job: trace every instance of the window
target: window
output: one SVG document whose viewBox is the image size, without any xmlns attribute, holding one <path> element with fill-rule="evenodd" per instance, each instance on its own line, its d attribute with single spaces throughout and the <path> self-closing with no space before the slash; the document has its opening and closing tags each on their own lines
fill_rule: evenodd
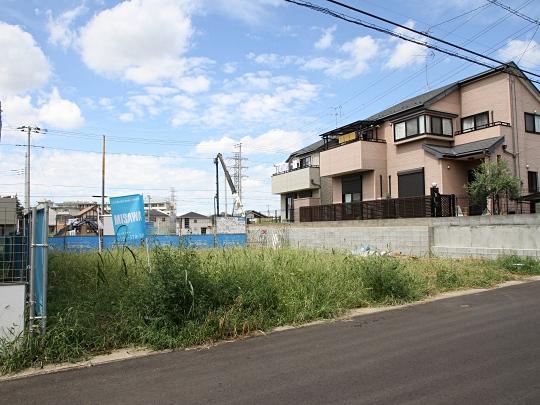
<svg viewBox="0 0 540 405">
<path fill-rule="evenodd" d="M 311 166 L 311 156 L 306 156 L 308 157 L 301 158 L 300 161 L 300 168 L 305 168 Z"/>
<path fill-rule="evenodd" d="M 308 198 L 312 197 L 312 190 L 303 190 L 298 192 L 298 198 Z"/>
<path fill-rule="evenodd" d="M 398 194 L 399 198 L 421 196 L 425 196 L 424 173 L 424 168 L 398 173 Z"/>
<path fill-rule="evenodd" d="M 207 233 L 207 229 L 206 227 L 202 227 L 201 230 L 201 234 L 204 235 Z"/>
<path fill-rule="evenodd" d="M 528 171 L 528 189 L 529 193 L 539 192 L 538 191 L 538 172 L 530 171 Z"/>
<path fill-rule="evenodd" d="M 196 223 L 197 223 L 197 219 L 194 219 L 193 222 Z"/>
<path fill-rule="evenodd" d="M 540 115 L 533 114 L 529 113 L 525 113 L 525 128 L 526 132 L 535 133 L 540 134 Z"/>
<path fill-rule="evenodd" d="M 452 119 L 440 117 L 424 115 L 412 118 L 405 121 L 394 124 L 394 133 L 396 141 L 423 134 L 447 135 L 452 137 Z"/>
<path fill-rule="evenodd" d="M 354 175 L 342 177 L 342 203 L 349 203 L 357 201 L 362 201 L 362 175 Z"/>
<path fill-rule="evenodd" d="M 394 125 L 395 139 L 395 140 L 399 140 L 407 138 L 406 137 L 405 126 L 405 122 L 401 122 Z"/>
<path fill-rule="evenodd" d="M 461 123 L 462 132 L 472 131 L 484 128 L 489 125 L 489 114 L 487 111 L 478 114 L 462 118 Z"/>
<path fill-rule="evenodd" d="M 190 219 L 188 218 L 184 218 L 184 228 L 187 229 L 190 227 Z"/>
</svg>

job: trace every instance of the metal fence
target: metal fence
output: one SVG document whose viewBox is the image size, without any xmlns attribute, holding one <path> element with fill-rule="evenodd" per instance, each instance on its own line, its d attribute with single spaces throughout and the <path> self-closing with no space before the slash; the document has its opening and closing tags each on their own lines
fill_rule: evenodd
<svg viewBox="0 0 540 405">
<path fill-rule="evenodd" d="M 0 283 L 15 283 L 28 281 L 29 247 L 28 218 L 18 214 L 16 210 L 11 208 L 0 207 Z"/>
<path fill-rule="evenodd" d="M 361 201 L 349 203 L 334 204 L 303 207 L 300 208 L 300 222 L 330 221 L 353 220 L 382 219 L 408 218 L 423 217 L 447 217 L 456 215 L 456 200 L 454 195 L 438 195 L 437 197 L 427 196 Z"/>
<path fill-rule="evenodd" d="M 540 204 L 518 199 L 512 199 L 505 195 L 500 195 L 493 201 L 489 200 L 482 204 L 475 203 L 467 196 L 457 196 L 456 201 L 457 215 L 469 216 L 480 215 L 498 215 L 527 214 L 540 212 Z"/>
</svg>

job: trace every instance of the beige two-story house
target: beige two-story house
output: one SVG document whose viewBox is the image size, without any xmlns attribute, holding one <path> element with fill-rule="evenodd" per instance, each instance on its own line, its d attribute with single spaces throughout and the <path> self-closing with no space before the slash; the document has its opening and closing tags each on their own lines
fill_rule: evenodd
<svg viewBox="0 0 540 405">
<path fill-rule="evenodd" d="M 540 91 L 513 62 L 411 98 L 369 117 L 322 134 L 323 146 L 317 147 L 320 182 L 323 188 L 318 191 L 320 195 L 331 193 L 333 203 L 345 203 L 390 197 L 399 198 L 428 195 L 432 185 L 436 184 L 442 194 L 465 195 L 465 184 L 472 179 L 474 169 L 484 160 L 504 159 L 508 162 L 514 174 L 521 178 L 523 195 L 538 192 L 538 172 L 540 168 Z M 464 198 L 458 209 L 466 215 L 482 213 L 482 207 L 472 207 Z M 283 195 L 290 191 L 283 187 L 272 191 Z M 317 205 L 318 201 L 310 200 L 308 205 Z M 537 209 L 533 203 L 530 210 Z"/>
</svg>

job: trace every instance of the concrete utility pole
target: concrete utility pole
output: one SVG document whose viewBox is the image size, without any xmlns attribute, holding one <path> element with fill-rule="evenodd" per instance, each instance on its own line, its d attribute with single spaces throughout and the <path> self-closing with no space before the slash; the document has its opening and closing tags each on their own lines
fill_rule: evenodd
<svg viewBox="0 0 540 405">
<path fill-rule="evenodd" d="M 28 213 L 30 210 L 31 199 L 30 196 L 30 177 L 31 145 L 31 133 L 39 133 L 47 131 L 38 127 L 22 126 L 17 128 L 17 129 L 27 133 L 27 144 L 25 172 L 25 211 Z"/>
<path fill-rule="evenodd" d="M 101 226 L 98 227 L 99 237 L 99 251 L 101 252 L 104 247 L 104 218 L 105 196 L 105 173 L 106 151 L 106 136 L 102 134 L 102 174 L 101 207 L 101 222 L 102 220 Z"/>
</svg>

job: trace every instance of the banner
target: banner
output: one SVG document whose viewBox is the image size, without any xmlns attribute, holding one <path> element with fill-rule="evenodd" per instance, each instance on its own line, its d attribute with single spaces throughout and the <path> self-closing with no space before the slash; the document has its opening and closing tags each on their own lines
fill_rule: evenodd
<svg viewBox="0 0 540 405">
<path fill-rule="evenodd" d="M 127 241 L 140 240 L 146 238 L 146 228 L 144 206 L 143 196 L 139 194 L 125 196 L 111 197 L 110 200 L 114 231 L 118 241 Z"/>
<path fill-rule="evenodd" d="M 218 234 L 241 234 L 246 233 L 246 221 L 245 217 L 234 217 L 230 216 L 228 217 L 216 217 L 216 223 L 217 227 L 216 228 Z"/>
</svg>

